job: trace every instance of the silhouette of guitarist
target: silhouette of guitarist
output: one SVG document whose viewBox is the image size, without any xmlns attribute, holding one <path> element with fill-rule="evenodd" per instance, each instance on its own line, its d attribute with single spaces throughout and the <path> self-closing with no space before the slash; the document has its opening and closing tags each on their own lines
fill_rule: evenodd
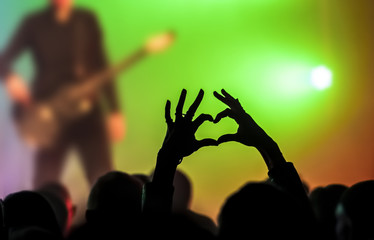
<svg viewBox="0 0 374 240">
<path fill-rule="evenodd" d="M 26 106 L 35 100 L 40 101 L 53 95 L 59 89 L 99 70 L 108 67 L 103 47 L 101 32 L 97 20 L 91 12 L 74 7 L 74 0 L 49 0 L 48 7 L 27 17 L 23 22 L 10 43 L 0 55 L 0 78 L 4 80 L 5 87 L 10 97 L 15 103 Z M 109 136 L 114 140 L 120 140 L 124 133 L 124 125 L 122 116 L 119 111 L 118 103 L 113 83 L 109 82 L 101 92 L 105 101 L 105 110 L 99 102 L 94 100 L 99 96 L 92 96 L 92 107 L 89 113 L 62 130 L 63 134 L 59 137 L 58 142 L 51 147 L 37 150 L 34 183 L 34 187 L 38 188 L 47 183 L 59 181 L 65 160 L 65 156 L 69 147 L 74 146 L 80 154 L 87 178 L 92 185 L 98 177 L 112 169 Z M 12 63 L 23 50 L 30 50 L 35 64 L 36 75 L 30 91 L 22 79 L 11 70 Z M 107 122 L 109 129 L 106 128 L 106 122 L 103 116 L 104 110 L 110 112 Z"/>
</svg>

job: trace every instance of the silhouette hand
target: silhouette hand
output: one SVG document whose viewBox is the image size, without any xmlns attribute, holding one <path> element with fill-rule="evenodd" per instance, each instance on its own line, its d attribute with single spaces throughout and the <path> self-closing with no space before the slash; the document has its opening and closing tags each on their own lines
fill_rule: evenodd
<svg viewBox="0 0 374 240">
<path fill-rule="evenodd" d="M 221 136 L 218 140 L 218 144 L 231 141 L 236 141 L 248 146 L 260 147 L 266 142 L 271 139 L 265 132 L 242 107 L 238 99 L 235 99 L 222 88 L 222 95 L 215 91 L 214 96 L 229 107 L 217 115 L 213 123 L 218 123 L 222 118 L 229 117 L 235 120 L 239 126 L 236 134 L 228 134 Z"/>
<path fill-rule="evenodd" d="M 202 100 L 203 99 L 204 91 L 200 90 L 198 96 L 190 107 L 186 114 L 182 114 L 184 102 L 186 97 L 187 91 L 183 88 L 176 110 L 175 116 L 175 121 L 171 120 L 170 111 L 171 103 L 168 99 L 165 109 L 165 115 L 167 126 L 167 133 L 160 152 L 166 154 L 176 160 L 176 165 L 180 163 L 184 157 L 188 156 L 199 149 L 206 146 L 218 146 L 217 140 L 211 139 L 196 140 L 195 135 L 197 130 L 205 121 L 209 121 L 213 122 L 213 116 L 206 114 L 202 114 L 193 121 L 194 115 Z"/>
</svg>

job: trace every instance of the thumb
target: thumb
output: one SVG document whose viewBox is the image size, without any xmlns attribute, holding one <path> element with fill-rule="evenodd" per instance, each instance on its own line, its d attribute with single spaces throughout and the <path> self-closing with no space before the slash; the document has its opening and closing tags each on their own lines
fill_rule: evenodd
<svg viewBox="0 0 374 240">
<path fill-rule="evenodd" d="M 203 139 L 198 141 L 197 144 L 197 149 L 199 149 L 203 147 L 210 146 L 218 146 L 218 142 L 216 140 L 212 139 L 208 139 L 210 138 L 206 139 Z"/>
<path fill-rule="evenodd" d="M 238 141 L 238 138 L 236 134 L 227 134 L 225 135 L 224 135 L 218 138 L 220 139 L 217 140 L 218 144 L 219 144 L 232 141 Z"/>
</svg>

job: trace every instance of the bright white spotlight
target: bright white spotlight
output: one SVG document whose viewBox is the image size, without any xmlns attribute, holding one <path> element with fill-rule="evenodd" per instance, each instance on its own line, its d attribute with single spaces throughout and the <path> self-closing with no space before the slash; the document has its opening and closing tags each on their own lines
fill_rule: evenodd
<svg viewBox="0 0 374 240">
<path fill-rule="evenodd" d="M 319 66 L 315 68 L 314 68 L 311 73 L 311 83 L 316 89 L 321 90 L 325 89 L 331 86 L 332 84 L 332 73 L 327 67 L 323 66 Z"/>
</svg>

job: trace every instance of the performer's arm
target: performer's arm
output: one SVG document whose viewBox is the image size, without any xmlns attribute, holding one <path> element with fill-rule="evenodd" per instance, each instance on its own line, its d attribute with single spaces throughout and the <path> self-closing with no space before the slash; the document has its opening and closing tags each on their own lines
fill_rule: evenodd
<svg viewBox="0 0 374 240">
<path fill-rule="evenodd" d="M 92 62 L 93 60 L 93 65 L 95 69 L 104 69 L 109 67 L 104 47 L 102 31 L 96 18 L 92 15 L 90 23 L 92 31 L 92 38 L 88 40 L 92 41 L 91 50 L 93 54 Z M 120 109 L 118 101 L 117 93 L 115 88 L 115 84 L 114 80 L 108 82 L 108 84 L 104 87 L 103 92 L 108 108 L 110 112 L 119 112 Z"/>
<path fill-rule="evenodd" d="M 110 137 L 113 141 L 118 141 L 122 140 L 125 134 L 125 126 L 124 122 L 125 120 L 121 113 L 114 80 L 108 82 L 107 86 L 104 86 L 103 93 L 105 100 L 108 111 L 109 110 L 110 114 L 107 121 L 108 123 L 108 130 Z M 92 36 L 91 40 L 93 41 L 90 49 L 94 55 L 92 60 L 94 61 L 93 65 L 95 69 L 104 69 L 108 67 L 108 63 L 104 48 L 103 38 L 101 30 L 98 22 L 96 18 L 92 15 L 90 23 L 92 31 Z"/>
<path fill-rule="evenodd" d="M 16 73 L 12 69 L 12 65 L 14 61 L 27 46 L 29 42 L 30 30 L 31 30 L 30 21 L 31 20 L 25 19 L 11 40 L 6 48 L 0 54 L 0 80 L 4 82 L 6 90 L 13 101 L 18 102 L 24 104 L 28 104 L 31 98 L 29 90 L 22 78 Z"/>
</svg>

